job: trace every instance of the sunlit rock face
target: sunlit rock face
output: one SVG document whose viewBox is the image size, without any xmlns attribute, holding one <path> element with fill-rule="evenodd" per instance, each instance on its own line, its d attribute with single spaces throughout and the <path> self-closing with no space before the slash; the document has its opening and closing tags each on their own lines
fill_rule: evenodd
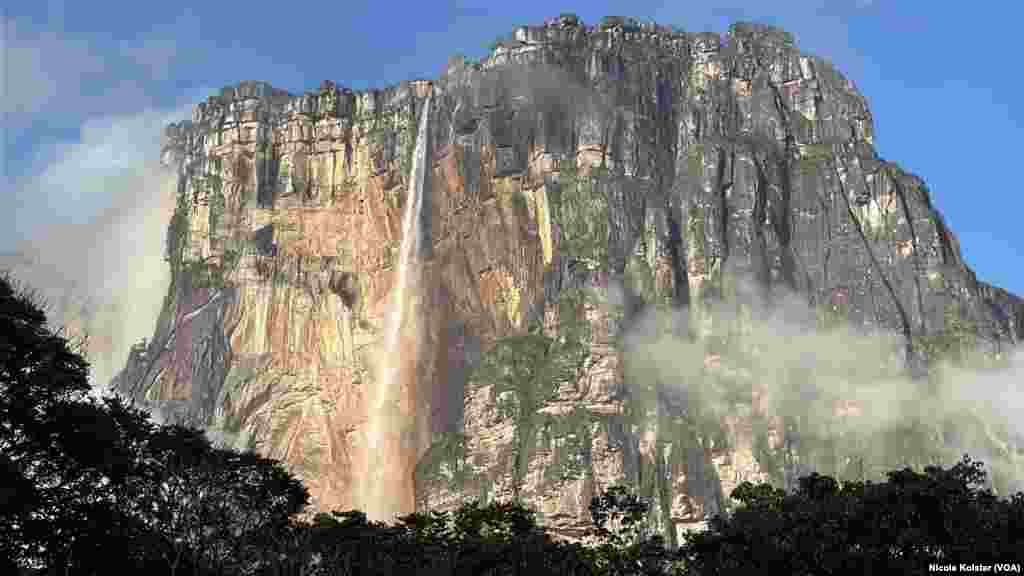
<svg viewBox="0 0 1024 576">
<path fill-rule="evenodd" d="M 736 24 L 727 35 L 689 33 L 612 17 L 592 28 L 569 16 L 518 29 L 480 63 L 453 59 L 439 78 L 360 93 L 326 82 L 318 90 L 296 97 L 259 82 L 244 82 L 197 106 L 192 121 L 167 128 L 165 161 L 178 168 L 178 211 L 169 228 L 168 253 L 174 279 L 151 341 L 135 351 L 114 384 L 168 420 L 202 426 L 227 443 L 286 461 L 309 488 L 318 510 L 358 508 L 369 387 L 381 358 L 387 298 L 393 286 L 418 111 L 432 85 L 429 212 L 430 256 L 418 307 L 424 335 L 403 408 L 416 459 L 402 464 L 420 508 L 451 508 L 468 498 L 505 499 L 519 494 L 558 535 L 584 537 L 590 497 L 612 483 L 629 482 L 654 501 L 651 524 L 669 533 L 700 524 L 741 481 L 770 478 L 761 454 L 789 439 L 756 373 L 746 370 L 747 408 L 720 417 L 714 435 L 686 427 L 693 410 L 669 390 L 640 405 L 634 360 L 620 343 L 644 310 L 664 302 L 686 311 L 684 332 L 701 343 L 715 335 L 712 303 L 754 300 L 769 305 L 784 293 L 842 312 L 854 325 L 903 337 L 933 332 L 951 301 L 978 325 L 983 347 L 1010 346 L 1024 334 L 1024 305 L 1019 298 L 977 281 L 920 179 L 877 157 L 872 144 L 872 119 L 864 98 L 827 61 L 799 52 L 788 33 L 759 25 Z M 493 383 L 470 381 L 471 371 L 496 338 L 525 332 L 531 324 L 555 325 L 560 294 L 580 286 L 602 297 L 584 311 L 594 333 L 585 367 L 542 403 L 531 437 L 524 442 Z M 566 249 L 563 217 L 576 206 L 559 205 L 566 161 L 594 179 L 593 190 L 607 202 L 606 262 L 582 262 Z M 710 354 L 690 364 L 705 375 L 742 371 Z M 515 473 L 518 446 L 527 446 L 523 477 Z M 735 288 L 729 278 L 747 279 L 752 295 Z M 605 306 L 617 291 L 626 311 Z"/>
</svg>

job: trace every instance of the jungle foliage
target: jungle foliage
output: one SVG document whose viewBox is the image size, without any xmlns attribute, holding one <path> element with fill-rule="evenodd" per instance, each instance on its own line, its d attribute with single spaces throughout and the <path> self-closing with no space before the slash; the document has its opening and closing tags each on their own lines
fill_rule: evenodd
<svg viewBox="0 0 1024 576">
<path fill-rule="evenodd" d="M 515 474 L 517 495 L 536 441 L 536 433 L 554 423 L 538 412 L 545 402 L 554 398 L 560 384 L 575 380 L 588 359 L 592 337 L 591 328 L 583 313 L 587 302 L 587 294 L 582 288 L 564 291 L 559 301 L 559 324 L 551 330 L 536 322 L 525 331 L 498 339 L 483 357 L 474 374 L 474 381 L 483 384 L 492 384 L 495 397 L 503 413 L 516 419 L 516 433 Z"/>
<path fill-rule="evenodd" d="M 585 264 L 588 268 L 606 270 L 608 263 L 609 205 L 605 184 L 608 172 L 600 167 L 591 169 L 588 173 L 580 174 L 573 160 L 565 160 L 560 166 L 558 191 L 552 198 L 553 215 L 561 230 L 560 252 L 565 254 L 574 261 Z"/>
</svg>

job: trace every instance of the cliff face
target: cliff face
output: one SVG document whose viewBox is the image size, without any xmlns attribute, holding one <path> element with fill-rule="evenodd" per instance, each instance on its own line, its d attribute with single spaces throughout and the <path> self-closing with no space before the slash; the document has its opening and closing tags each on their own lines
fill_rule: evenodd
<svg viewBox="0 0 1024 576">
<path fill-rule="evenodd" d="M 422 306 L 427 336 L 412 397 L 418 507 L 449 507 L 468 497 L 525 499 L 557 533 L 577 537 L 586 525 L 589 496 L 610 483 L 628 481 L 657 501 L 651 521 L 657 529 L 699 523 L 739 481 L 770 478 L 765 451 L 781 446 L 785 426 L 758 402 L 756 370 L 746 375 L 747 409 L 719 418 L 713 432 L 687 425 L 694 413 L 657 385 L 651 403 L 639 403 L 619 337 L 648 310 L 685 310 L 687 339 L 710 343 L 716 331 L 710 312 L 717 302 L 773 302 L 791 293 L 862 328 L 896 334 L 914 371 L 925 361 L 916 343 L 942 330 L 952 305 L 973 327 L 983 350 L 1012 346 L 1024 333 L 1024 302 L 974 279 L 922 180 L 879 158 L 872 147 L 872 119 L 863 96 L 829 64 L 794 47 L 790 34 L 760 25 L 736 24 L 726 36 L 675 31 L 612 17 L 591 28 L 566 15 L 538 27 L 519 28 L 481 63 L 452 60 L 441 78 L 357 93 L 326 82 L 315 92 L 294 96 L 258 82 L 244 82 L 197 106 L 192 120 L 166 129 L 166 161 L 179 169 L 177 203 L 166 246 L 174 278 L 152 340 L 136 349 L 113 385 L 170 420 L 204 427 L 227 442 L 287 461 L 307 485 L 320 509 L 356 508 L 366 396 L 379 355 L 386 298 L 392 286 L 417 116 L 428 92 L 433 90 L 428 217 L 432 248 Z M 569 319 L 559 303 L 580 289 L 593 296 L 576 310 L 589 325 L 585 354 L 575 371 L 532 405 L 521 394 L 469 376 L 495 342 L 541 324 L 552 338 Z M 710 351 L 699 369 L 709 374 L 725 370 Z M 758 413 L 768 426 L 756 432 Z"/>
</svg>

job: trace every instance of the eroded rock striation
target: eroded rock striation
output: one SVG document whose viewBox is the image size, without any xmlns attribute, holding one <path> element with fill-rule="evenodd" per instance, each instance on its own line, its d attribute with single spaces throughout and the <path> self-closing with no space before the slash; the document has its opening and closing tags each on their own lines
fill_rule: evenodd
<svg viewBox="0 0 1024 576">
<path fill-rule="evenodd" d="M 196 106 L 192 120 L 166 128 L 165 162 L 178 168 L 177 210 L 168 229 L 167 255 L 174 277 L 152 339 L 136 348 L 113 386 L 169 420 L 203 427 L 226 442 L 286 461 L 309 487 L 320 510 L 356 507 L 368 388 L 381 342 L 386 299 L 392 285 L 417 117 L 432 90 L 429 215 L 430 258 L 421 297 L 429 358 L 420 361 L 415 392 L 416 496 L 418 507 L 452 507 L 465 498 L 524 498 L 559 535 L 583 537 L 590 496 L 609 484 L 626 481 L 654 499 L 651 524 L 671 535 L 721 508 L 738 482 L 772 477 L 765 450 L 782 445 L 787 430 L 775 419 L 758 432 L 757 374 L 747 374 L 747 408 L 718 418 L 713 433 L 693 426 L 693 408 L 659 385 L 646 405 L 631 382 L 621 337 L 646 309 L 686 310 L 685 339 L 710 343 L 716 328 L 701 312 L 720 302 L 772 302 L 786 294 L 798 295 L 811 308 L 828 308 L 864 330 L 896 334 L 912 372 L 924 362 L 916 342 L 942 329 L 951 306 L 974 327 L 980 347 L 988 351 L 1010 348 L 1024 336 L 1024 301 L 975 279 L 921 179 L 878 157 L 872 145 L 872 118 L 863 95 L 825 60 L 799 51 L 789 33 L 759 24 L 736 23 L 727 34 L 691 33 L 614 17 L 590 27 L 567 14 L 539 26 L 519 27 L 479 63 L 454 57 L 440 77 L 360 93 L 329 82 L 298 96 L 259 82 L 243 82 Z M 597 297 L 576 309 L 590 326 L 584 361 L 550 393 L 525 405 L 522 394 L 470 376 L 496 341 L 537 328 L 557 341 L 564 296 L 581 289 Z M 724 370 L 710 351 L 701 370 Z M 580 223 L 599 241 L 583 242 Z"/>
</svg>

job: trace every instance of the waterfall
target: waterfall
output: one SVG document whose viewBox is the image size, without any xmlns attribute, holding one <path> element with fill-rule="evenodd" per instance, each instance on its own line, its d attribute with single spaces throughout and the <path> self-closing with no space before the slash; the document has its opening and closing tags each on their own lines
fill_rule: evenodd
<svg viewBox="0 0 1024 576">
<path fill-rule="evenodd" d="M 416 312 L 422 277 L 421 257 L 424 250 L 425 216 L 423 210 L 430 166 L 428 145 L 429 117 L 432 96 L 429 92 L 422 106 L 412 160 L 404 215 L 396 281 L 385 319 L 385 342 L 377 376 L 369 393 L 365 473 L 360 480 L 363 484 L 363 509 L 371 521 L 392 521 L 395 516 L 415 512 L 413 476 L 417 448 L 412 438 L 415 425 L 415 401 L 411 393 L 421 346 L 421 324 Z"/>
</svg>

